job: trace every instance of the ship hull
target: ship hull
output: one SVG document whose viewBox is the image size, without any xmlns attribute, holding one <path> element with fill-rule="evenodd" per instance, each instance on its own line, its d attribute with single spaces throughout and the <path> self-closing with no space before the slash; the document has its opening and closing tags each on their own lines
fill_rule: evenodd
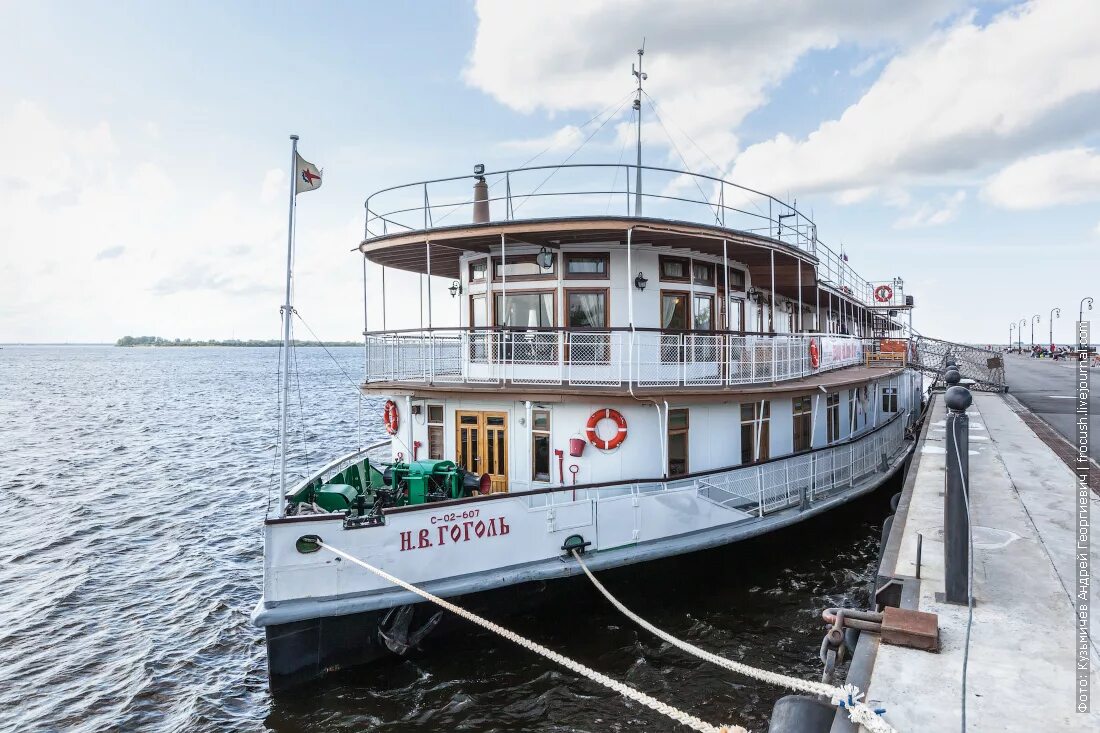
<svg viewBox="0 0 1100 733">
<path fill-rule="evenodd" d="M 415 610 L 402 632 L 415 634 L 422 629 L 431 630 L 433 643 L 446 636 L 456 619 L 445 617 L 439 628 L 428 629 L 435 610 L 428 604 L 414 602 L 415 597 L 403 592 L 386 605 L 378 608 L 381 599 L 370 601 L 371 610 L 355 611 L 355 602 L 349 599 L 312 601 L 305 607 L 297 604 L 264 610 L 262 600 L 254 619 L 265 624 L 268 654 L 270 690 L 277 694 L 318 679 L 331 672 L 366 665 L 397 656 L 386 644 L 380 631 L 388 627 L 394 609 L 408 606 Z M 675 558 L 769 534 L 818 517 L 877 490 L 898 476 L 904 476 L 911 454 L 911 444 L 896 455 L 887 470 L 811 509 L 770 516 L 767 520 L 709 537 L 699 536 L 693 545 L 657 543 L 632 556 L 615 557 L 616 551 L 606 551 L 593 555 L 588 562 L 596 570 L 628 567 L 664 560 L 676 562 Z M 496 583 L 489 586 L 475 578 L 466 578 L 463 586 L 450 591 L 427 584 L 428 588 L 475 612 L 483 611 L 494 617 L 493 609 L 529 607 L 545 597 L 542 592 L 558 587 L 560 583 L 545 583 L 547 579 L 569 577 L 577 564 L 554 561 L 558 565 L 544 573 L 532 572 L 507 580 L 498 573 Z M 509 595 L 508 603 L 499 602 L 503 595 Z M 296 619 L 277 623 L 279 617 Z M 338 613 L 341 606 L 349 612 Z"/>
</svg>

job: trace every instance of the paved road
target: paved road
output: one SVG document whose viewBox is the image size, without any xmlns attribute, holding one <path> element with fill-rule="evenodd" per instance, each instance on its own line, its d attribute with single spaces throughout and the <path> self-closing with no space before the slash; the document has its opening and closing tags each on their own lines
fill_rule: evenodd
<svg viewBox="0 0 1100 733">
<path fill-rule="evenodd" d="M 1006 378 L 1012 395 L 1034 413 L 1044 419 L 1063 436 L 1076 444 L 1076 433 L 1074 411 L 1076 403 L 1076 362 L 1064 360 L 1036 359 L 1014 355 L 1006 355 Z M 1100 399 L 1097 395 L 1100 390 L 1100 368 L 1093 367 L 1090 371 L 1091 392 L 1090 411 L 1092 426 L 1100 425 Z"/>
</svg>

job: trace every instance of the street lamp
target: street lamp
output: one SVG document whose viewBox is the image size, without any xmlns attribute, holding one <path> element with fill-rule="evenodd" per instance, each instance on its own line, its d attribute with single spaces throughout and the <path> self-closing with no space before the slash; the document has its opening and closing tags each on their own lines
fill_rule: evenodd
<svg viewBox="0 0 1100 733">
<path fill-rule="evenodd" d="M 1015 322 L 1010 324 L 1010 337 L 1008 345 L 1008 351 L 1011 352 L 1011 345 L 1014 339 L 1013 337 L 1014 331 L 1017 325 Z"/>
<path fill-rule="evenodd" d="M 1050 319 L 1050 332 L 1049 337 L 1052 356 L 1053 357 L 1054 346 L 1053 337 L 1053 321 L 1055 317 L 1060 318 L 1060 308 L 1055 307 L 1051 310 Z"/>
<path fill-rule="evenodd" d="M 1034 325 L 1042 320 L 1039 314 L 1035 314 L 1032 319 L 1031 324 L 1031 349 L 1033 354 L 1034 352 L 1035 345 L 1034 338 Z"/>
<path fill-rule="evenodd" d="M 1018 344 L 1018 353 L 1022 354 L 1022 327 L 1026 324 L 1027 320 L 1026 318 L 1022 318 L 1019 322 L 1019 327 L 1017 332 Z"/>
<path fill-rule="evenodd" d="M 1093 297 L 1086 297 L 1082 299 L 1080 308 L 1079 313 L 1079 322 L 1084 321 L 1083 317 L 1084 305 L 1087 300 L 1088 304 L 1088 310 L 1092 311 L 1093 307 Z"/>
</svg>

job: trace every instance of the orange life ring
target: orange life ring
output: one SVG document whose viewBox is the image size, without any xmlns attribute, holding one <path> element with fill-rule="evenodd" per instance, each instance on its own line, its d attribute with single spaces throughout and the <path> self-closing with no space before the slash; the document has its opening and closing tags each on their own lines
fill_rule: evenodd
<svg viewBox="0 0 1100 733">
<path fill-rule="evenodd" d="M 893 289 L 888 285 L 883 284 L 876 287 L 874 291 L 874 297 L 877 302 L 890 302 L 893 297 Z"/>
<path fill-rule="evenodd" d="M 627 424 L 622 414 L 613 409 L 607 408 L 597 411 L 591 415 L 587 423 L 586 432 L 587 439 L 598 449 L 607 451 L 618 447 L 627 438 Z M 609 439 L 605 440 L 599 436 L 596 430 L 596 426 L 602 419 L 609 419 L 615 422 L 617 427 L 616 433 Z"/>
<path fill-rule="evenodd" d="M 819 367 L 820 361 L 820 354 L 816 339 L 811 339 L 809 345 L 809 353 L 811 365 L 815 369 Z"/>
<path fill-rule="evenodd" d="M 399 424 L 399 416 L 396 403 L 392 400 L 387 400 L 384 407 L 384 423 L 387 433 L 391 435 L 397 435 Z"/>
</svg>

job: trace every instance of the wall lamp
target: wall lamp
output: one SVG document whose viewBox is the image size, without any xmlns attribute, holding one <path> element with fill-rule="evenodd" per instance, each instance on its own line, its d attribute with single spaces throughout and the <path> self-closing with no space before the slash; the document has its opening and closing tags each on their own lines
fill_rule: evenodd
<svg viewBox="0 0 1100 733">
<path fill-rule="evenodd" d="M 753 287 L 749 290 L 748 295 L 749 299 L 754 301 L 758 304 L 763 304 L 763 294 L 757 288 Z"/>
<path fill-rule="evenodd" d="M 463 288 L 459 280 L 454 280 L 449 288 L 449 291 L 452 297 L 456 297 L 463 293 Z"/>
<path fill-rule="evenodd" d="M 537 263 L 541 269 L 550 269 L 553 265 L 554 255 L 544 245 L 540 250 L 536 257 Z"/>
<path fill-rule="evenodd" d="M 641 291 L 644 291 L 648 283 L 647 277 L 646 279 L 643 274 L 640 270 L 634 281 L 635 287 Z"/>
</svg>

